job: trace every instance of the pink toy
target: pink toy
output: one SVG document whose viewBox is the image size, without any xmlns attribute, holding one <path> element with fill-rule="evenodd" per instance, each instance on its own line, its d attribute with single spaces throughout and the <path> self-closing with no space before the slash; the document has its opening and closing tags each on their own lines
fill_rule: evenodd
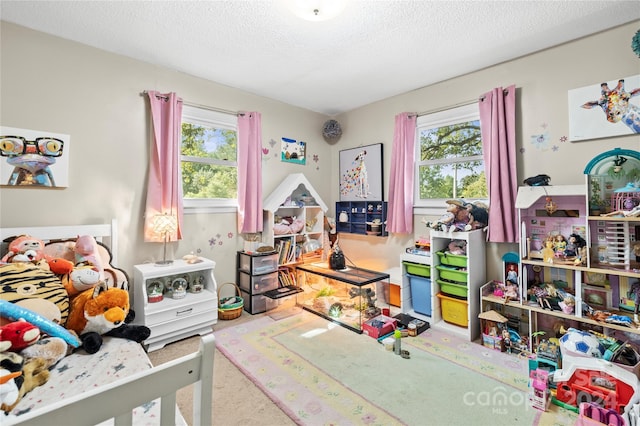
<svg viewBox="0 0 640 426">
<path fill-rule="evenodd" d="M 83 235 L 77 237 L 74 250 L 75 254 L 75 264 L 77 265 L 83 263 L 92 265 L 94 270 L 98 272 L 100 276 L 100 280 L 104 282 L 104 270 L 98 250 L 98 246 L 96 240 L 91 235 Z"/>
<path fill-rule="evenodd" d="M 533 407 L 542 411 L 546 411 L 550 400 L 549 397 L 549 392 L 547 384 L 548 378 L 548 371 L 541 369 L 535 369 L 530 372 L 530 385 L 531 391 L 530 398 L 532 407 Z"/>
<path fill-rule="evenodd" d="M 7 263 L 20 262 L 31 262 L 36 263 L 45 258 L 43 250 L 44 248 L 44 243 L 40 240 L 34 237 L 28 235 L 24 235 L 14 239 L 9 245 L 7 254 L 2 258 L 1 262 Z"/>
</svg>

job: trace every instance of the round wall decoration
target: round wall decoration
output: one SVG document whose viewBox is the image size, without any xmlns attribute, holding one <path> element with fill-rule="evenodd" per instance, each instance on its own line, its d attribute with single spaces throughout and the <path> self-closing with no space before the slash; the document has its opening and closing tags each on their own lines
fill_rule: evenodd
<svg viewBox="0 0 640 426">
<path fill-rule="evenodd" d="M 342 132 L 341 125 L 335 120 L 332 119 L 325 122 L 323 126 L 323 130 L 322 133 L 325 140 L 330 143 L 336 143 L 341 136 Z"/>
</svg>

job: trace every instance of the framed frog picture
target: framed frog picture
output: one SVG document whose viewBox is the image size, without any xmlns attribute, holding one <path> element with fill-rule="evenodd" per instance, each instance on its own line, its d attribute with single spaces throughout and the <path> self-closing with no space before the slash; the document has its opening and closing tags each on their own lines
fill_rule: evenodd
<svg viewBox="0 0 640 426">
<path fill-rule="evenodd" d="M 70 136 L 51 132 L 31 130 L 0 126 L 0 185 L 4 187 L 24 188 L 28 187 L 49 188 L 68 188 Z"/>
</svg>

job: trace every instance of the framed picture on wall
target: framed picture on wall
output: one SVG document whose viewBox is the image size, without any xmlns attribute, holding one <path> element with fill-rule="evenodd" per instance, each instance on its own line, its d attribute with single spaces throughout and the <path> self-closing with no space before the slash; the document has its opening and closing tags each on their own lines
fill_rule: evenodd
<svg viewBox="0 0 640 426">
<path fill-rule="evenodd" d="M 340 201 L 364 201 L 368 200 L 383 201 L 383 144 L 380 143 L 339 151 L 339 165 Z"/>
<path fill-rule="evenodd" d="M 569 139 L 573 142 L 618 136 L 636 134 L 640 133 L 640 126 L 634 119 L 634 112 L 640 105 L 640 97 L 632 97 L 631 92 L 640 89 L 640 74 L 631 76 L 615 78 L 605 82 L 598 82 L 592 85 L 570 90 L 568 92 L 569 120 Z"/>
<path fill-rule="evenodd" d="M 69 160 L 70 136 L 46 131 L 39 131 L 1 126 L 0 131 L 0 185 L 4 187 L 29 188 L 65 188 L 69 186 Z"/>
<path fill-rule="evenodd" d="M 306 163 L 306 142 L 293 139 L 289 138 L 281 137 L 281 161 L 303 165 L 307 164 Z"/>
</svg>

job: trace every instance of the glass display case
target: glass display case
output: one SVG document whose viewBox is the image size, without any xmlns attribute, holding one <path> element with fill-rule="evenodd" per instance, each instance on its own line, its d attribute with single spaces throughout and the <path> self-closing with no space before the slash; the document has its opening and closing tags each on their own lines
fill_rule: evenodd
<svg viewBox="0 0 640 426">
<path fill-rule="evenodd" d="M 389 285 L 389 274 L 355 267 L 351 267 L 341 270 L 333 270 L 328 268 L 326 263 L 303 264 L 297 267 L 299 284 L 303 291 L 300 295 L 299 302 L 304 309 L 345 327 L 358 333 L 362 333 L 362 324 L 366 321 L 384 313 L 382 309 L 389 307 L 385 299 L 385 286 Z"/>
</svg>

